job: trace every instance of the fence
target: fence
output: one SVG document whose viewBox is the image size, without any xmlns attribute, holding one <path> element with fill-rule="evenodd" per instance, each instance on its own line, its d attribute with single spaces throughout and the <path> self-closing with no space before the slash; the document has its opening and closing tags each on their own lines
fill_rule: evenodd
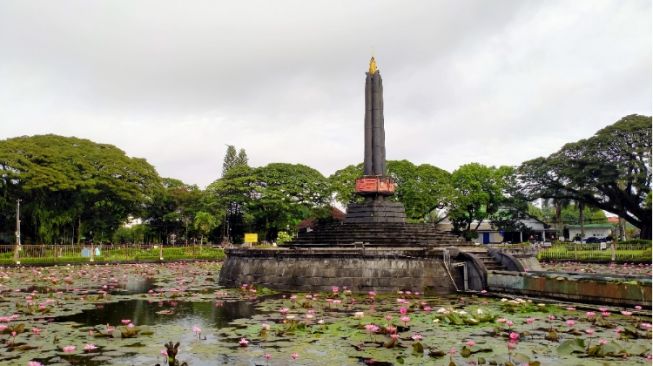
<svg viewBox="0 0 653 366">
<path fill-rule="evenodd" d="M 609 244 L 602 246 L 598 244 L 564 243 L 556 243 L 552 247 L 540 250 L 537 255 L 538 260 L 545 261 L 568 261 L 591 262 L 617 262 L 621 263 L 625 262 L 650 263 L 652 254 L 651 245 L 624 243 Z"/>
<path fill-rule="evenodd" d="M 176 260 L 181 259 L 200 259 L 221 260 L 224 256 L 223 248 L 207 245 L 202 246 L 198 245 L 166 246 L 158 245 L 141 245 L 133 244 L 131 245 L 23 245 L 19 247 L 13 245 L 0 245 L 0 264 L 54 264 L 102 262 L 130 262 Z"/>
</svg>

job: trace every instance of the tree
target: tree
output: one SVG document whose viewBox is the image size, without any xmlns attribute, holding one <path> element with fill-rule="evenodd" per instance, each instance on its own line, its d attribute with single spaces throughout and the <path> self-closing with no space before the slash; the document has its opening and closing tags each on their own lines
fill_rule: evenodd
<svg viewBox="0 0 653 366">
<path fill-rule="evenodd" d="M 149 234 L 153 236 L 157 240 L 162 242 L 172 234 L 188 243 L 190 232 L 193 228 L 192 225 L 196 212 L 204 208 L 203 201 L 203 192 L 195 185 L 188 185 L 179 180 L 170 178 L 163 178 L 162 183 L 163 189 L 158 191 L 151 203 L 147 207 L 146 213 L 144 217 L 147 224 L 150 229 Z"/>
<path fill-rule="evenodd" d="M 640 229 L 640 238 L 651 239 L 651 209 L 647 207 L 646 200 L 651 191 L 651 116 L 629 115 L 611 125 L 600 130 L 590 138 L 567 144 L 560 150 L 546 158 L 542 157 L 525 162 L 519 168 L 521 191 L 531 199 L 540 198 L 571 199 L 584 204 L 616 214 Z"/>
<path fill-rule="evenodd" d="M 14 202 L 18 198 L 23 199 L 23 232 L 34 241 L 46 243 L 79 241 L 83 237 L 92 238 L 97 241 L 108 240 L 112 234 L 130 215 L 139 216 L 145 206 L 161 187 L 160 179 L 154 168 L 143 159 L 131 158 L 115 146 L 95 143 L 89 140 L 51 135 L 39 135 L 30 137 L 19 137 L 0 141 L 0 195 L 8 202 Z M 6 202 L 0 213 L 3 217 L 2 222 L 11 222 L 14 218 L 13 210 L 6 211 Z"/>
<path fill-rule="evenodd" d="M 231 233 L 233 232 L 234 226 L 240 226 L 243 220 L 242 213 L 242 209 L 235 200 L 225 202 L 223 208 L 225 213 L 224 216 L 224 223 L 222 231 L 223 241 L 231 241 Z M 245 150 L 241 148 L 238 154 L 234 145 L 228 145 L 223 162 L 222 178 L 226 177 L 231 170 L 235 169 L 239 169 L 239 171 L 245 171 L 241 168 L 248 168 L 248 158 Z"/>
<path fill-rule="evenodd" d="M 224 157 L 223 161 L 222 176 L 224 177 L 231 168 L 238 166 L 248 166 L 248 158 L 245 149 L 240 149 L 237 154 L 235 145 L 227 145 L 227 150 Z"/>
<path fill-rule="evenodd" d="M 200 233 L 200 247 L 203 243 L 204 236 L 208 236 L 209 233 L 219 225 L 219 220 L 216 216 L 204 211 L 200 211 L 196 213 L 193 225 L 196 230 Z"/>
<path fill-rule="evenodd" d="M 331 189 L 326 178 L 316 170 L 307 166 L 299 164 L 273 163 L 266 166 L 258 168 L 254 171 L 256 182 L 256 198 L 252 200 L 248 208 L 254 219 L 254 223 L 258 230 L 264 232 L 266 240 L 272 241 L 276 239 L 278 231 L 284 230 L 290 226 L 294 226 L 302 220 L 310 217 L 314 210 L 324 207 L 330 202 L 331 194 Z"/>
<path fill-rule="evenodd" d="M 207 209 L 215 214 L 220 211 L 223 212 L 225 219 L 223 223 L 223 238 L 233 242 L 235 237 L 241 237 L 244 232 L 244 227 L 251 219 L 247 212 L 247 206 L 255 196 L 256 192 L 256 178 L 254 174 L 254 169 L 247 166 L 234 166 L 221 178 L 215 181 L 208 186 L 206 190 L 205 203 Z"/>
<path fill-rule="evenodd" d="M 362 163 L 355 165 L 350 165 L 333 173 L 328 179 L 328 181 L 334 194 L 334 199 L 345 206 L 353 203 L 361 203 L 364 199 L 355 193 L 355 185 L 356 179 L 363 176 L 363 164 Z"/>
<path fill-rule="evenodd" d="M 432 215 L 434 212 L 445 207 L 450 199 L 452 193 L 450 181 L 452 175 L 444 170 L 428 164 L 422 164 L 417 166 L 406 160 L 399 161 L 388 161 L 388 171 L 390 176 L 394 179 L 397 184 L 396 200 L 402 202 L 408 219 L 415 221 L 431 221 L 436 218 L 443 219 L 443 216 Z"/>
<path fill-rule="evenodd" d="M 483 220 L 491 218 L 500 208 L 505 201 L 504 192 L 506 185 L 506 177 L 512 173 L 512 169 L 508 167 L 502 167 L 498 168 L 485 166 L 477 163 L 472 163 L 461 166 L 451 174 L 451 183 L 453 190 L 448 216 L 452 222 L 455 232 L 461 233 L 465 238 L 470 239 L 476 237 L 476 231 Z"/>
</svg>

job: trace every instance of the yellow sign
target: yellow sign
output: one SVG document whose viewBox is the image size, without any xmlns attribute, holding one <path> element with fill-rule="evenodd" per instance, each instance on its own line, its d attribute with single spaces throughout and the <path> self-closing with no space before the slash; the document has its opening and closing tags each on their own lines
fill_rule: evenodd
<svg viewBox="0 0 653 366">
<path fill-rule="evenodd" d="M 244 242 L 247 243 L 257 243 L 258 241 L 258 234 L 256 233 L 245 233 Z"/>
</svg>

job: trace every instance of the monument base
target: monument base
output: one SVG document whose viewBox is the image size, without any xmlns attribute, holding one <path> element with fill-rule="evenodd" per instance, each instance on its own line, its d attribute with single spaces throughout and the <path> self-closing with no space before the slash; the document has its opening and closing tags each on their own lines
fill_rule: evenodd
<svg viewBox="0 0 653 366">
<path fill-rule="evenodd" d="M 389 200 L 379 199 L 370 199 L 362 204 L 350 204 L 347 208 L 347 213 L 345 223 L 404 223 L 406 220 L 406 216 L 404 206 L 399 202 L 387 201 Z"/>
<path fill-rule="evenodd" d="M 346 287 L 354 292 L 365 292 L 369 291 L 392 292 L 399 290 L 419 291 L 425 293 L 442 294 L 451 293 L 465 289 L 482 290 L 485 286 L 485 270 L 482 264 L 454 248 L 411 248 L 395 249 L 373 248 L 321 248 L 291 249 L 285 248 L 263 249 L 241 249 L 232 248 L 226 250 L 227 258 L 221 270 L 219 284 L 229 287 L 237 287 L 243 284 L 254 284 L 282 291 L 330 291 L 333 286 Z"/>
</svg>

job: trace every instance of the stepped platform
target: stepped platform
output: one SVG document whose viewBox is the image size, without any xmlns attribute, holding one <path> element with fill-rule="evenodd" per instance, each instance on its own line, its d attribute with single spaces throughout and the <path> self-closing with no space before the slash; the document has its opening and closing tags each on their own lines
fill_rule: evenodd
<svg viewBox="0 0 653 366">
<path fill-rule="evenodd" d="M 406 223 L 399 222 L 395 223 L 355 222 L 344 222 L 318 226 L 313 231 L 300 233 L 297 238 L 287 244 L 289 246 L 314 247 L 322 247 L 326 246 L 337 247 L 365 246 L 374 247 L 449 247 L 463 244 L 463 240 L 452 234 L 436 230 L 432 224 Z"/>
</svg>

